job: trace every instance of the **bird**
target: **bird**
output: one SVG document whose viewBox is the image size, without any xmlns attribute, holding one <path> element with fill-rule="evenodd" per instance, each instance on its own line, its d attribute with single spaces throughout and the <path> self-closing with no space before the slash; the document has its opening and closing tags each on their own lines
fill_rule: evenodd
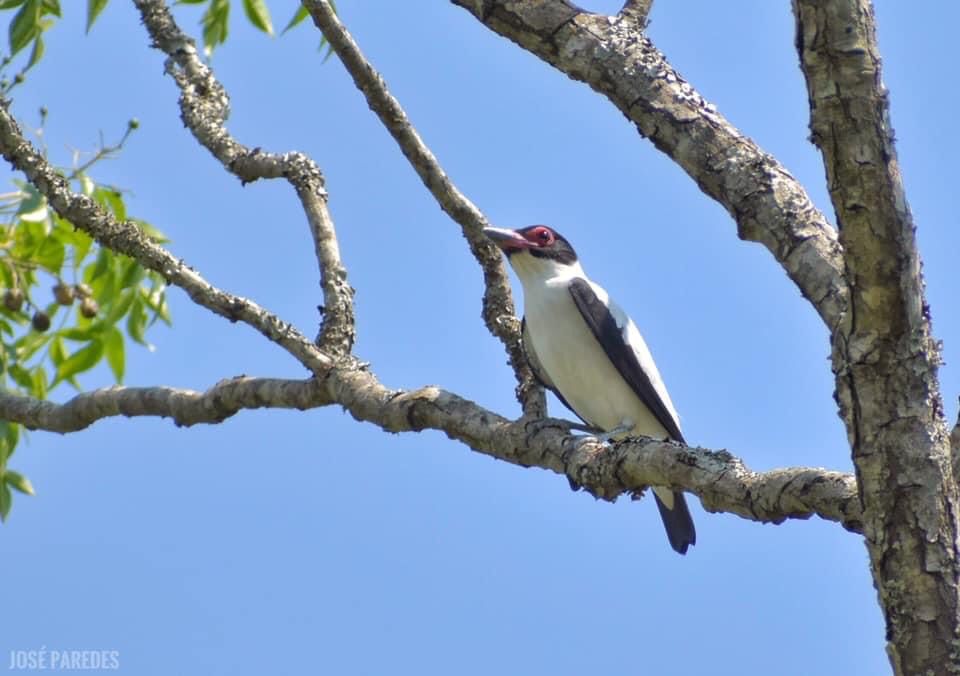
<svg viewBox="0 0 960 676">
<path fill-rule="evenodd" d="M 597 436 L 605 442 L 634 434 L 686 443 L 682 433 L 679 418 L 651 354 L 636 325 L 610 297 L 607 291 L 587 277 L 572 245 L 555 230 L 542 224 L 516 229 L 485 227 L 482 232 L 502 251 L 522 284 L 525 313 L 520 327 L 525 355 L 536 379 L 589 427 L 603 432 Z M 695 528 L 683 492 L 664 487 L 652 488 L 671 547 L 682 555 L 696 542 Z"/>
</svg>

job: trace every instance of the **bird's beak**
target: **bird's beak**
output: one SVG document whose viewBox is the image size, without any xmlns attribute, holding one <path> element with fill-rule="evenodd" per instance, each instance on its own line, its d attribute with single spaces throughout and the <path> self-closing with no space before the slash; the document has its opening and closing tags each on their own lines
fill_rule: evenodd
<svg viewBox="0 0 960 676">
<path fill-rule="evenodd" d="M 531 248 L 532 244 L 514 230 L 490 227 L 483 229 L 483 233 L 490 239 L 505 253 Z"/>
</svg>

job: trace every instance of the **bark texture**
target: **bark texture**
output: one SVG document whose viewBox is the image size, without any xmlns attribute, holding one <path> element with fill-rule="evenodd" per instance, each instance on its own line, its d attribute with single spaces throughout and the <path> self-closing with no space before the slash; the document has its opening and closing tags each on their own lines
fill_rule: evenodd
<svg viewBox="0 0 960 676">
<path fill-rule="evenodd" d="M 797 46 L 810 100 L 812 139 L 823 155 L 828 185 L 838 220 L 850 295 L 849 309 L 834 333 L 833 363 L 839 407 L 846 424 L 864 507 L 864 533 L 874 578 L 887 623 L 888 651 L 896 674 L 960 673 L 960 626 L 957 486 L 952 470 L 949 441 L 937 379 L 940 349 L 931 335 L 912 218 L 904 193 L 889 120 L 887 94 L 882 82 L 873 11 L 869 0 L 794 0 Z"/>
</svg>

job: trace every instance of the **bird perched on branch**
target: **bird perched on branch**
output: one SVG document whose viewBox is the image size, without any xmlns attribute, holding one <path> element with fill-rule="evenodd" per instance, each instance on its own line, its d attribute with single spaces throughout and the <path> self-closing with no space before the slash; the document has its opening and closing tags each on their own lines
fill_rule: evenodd
<svg viewBox="0 0 960 676">
<path fill-rule="evenodd" d="M 536 225 L 516 230 L 487 228 L 483 232 L 502 250 L 522 283 L 524 296 L 523 343 L 527 358 L 537 379 L 590 427 L 602 431 L 598 437 L 606 441 L 635 434 L 684 442 L 676 412 L 648 348 L 634 323 L 610 298 L 606 291 L 587 277 L 572 246 L 563 236 L 545 225 Z M 671 546 L 682 555 L 696 540 L 695 529 L 683 492 L 661 487 L 652 488 Z"/>
</svg>

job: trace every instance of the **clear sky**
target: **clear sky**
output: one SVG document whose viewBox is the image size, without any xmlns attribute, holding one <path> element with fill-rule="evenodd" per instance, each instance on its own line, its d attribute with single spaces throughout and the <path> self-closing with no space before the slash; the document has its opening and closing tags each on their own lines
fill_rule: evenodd
<svg viewBox="0 0 960 676">
<path fill-rule="evenodd" d="M 651 499 L 604 504 L 570 490 L 564 477 L 490 460 L 434 432 L 391 436 L 332 407 L 308 412 L 245 412 L 221 425 L 179 429 L 167 421 L 113 419 L 66 437 L 34 432 L 10 464 L 33 479 L 38 497 L 19 497 L 0 537 L 3 577 L 0 670 L 9 665 L 9 650 L 117 649 L 122 672 L 134 674 L 787 674 L 887 674 L 882 622 L 861 539 L 819 519 L 768 527 L 704 510 L 692 499 L 699 541 L 685 558 L 670 550 Z M 548 222 L 574 242 L 586 269 L 632 315 L 650 344 L 692 443 L 729 450 L 757 469 L 803 464 L 851 470 L 845 434 L 834 407 L 826 329 L 764 248 L 737 240 L 733 221 L 603 99 L 485 29 L 462 10 L 441 2 L 342 2 L 340 13 L 455 181 L 500 227 Z M 442 386 L 509 416 L 518 414 L 505 354 L 480 321 L 481 276 L 455 225 L 435 204 L 334 59 L 322 64 L 311 25 L 272 42 L 247 26 L 236 1 L 230 40 L 212 61 L 234 104 L 229 127 L 242 142 L 274 151 L 305 150 L 324 168 L 350 281 L 357 288 L 358 352 L 389 387 Z M 129 2 L 112 1 L 90 36 L 84 37 L 82 4 L 73 0 L 47 40 L 47 56 L 15 96 L 14 111 L 33 125 L 39 105 L 50 109 L 46 135 L 53 160 L 69 164 L 71 151 L 120 137 L 130 116 L 142 125 L 119 159 L 98 166 L 94 178 L 129 188 L 129 210 L 167 233 L 172 251 L 223 288 L 252 298 L 314 335 L 321 296 L 307 225 L 287 184 L 260 182 L 244 187 L 194 142 L 179 120 L 176 91 Z M 916 217 L 936 335 L 945 342 L 942 378 L 948 415 L 955 420 L 960 382 L 960 321 L 956 259 L 960 244 L 952 160 L 959 155 L 954 39 L 960 4 L 879 1 L 880 42 L 908 197 Z M 829 214 L 822 165 L 807 137 L 808 116 L 788 2 L 659 0 L 649 33 L 675 66 L 739 128 L 785 164 Z M 154 352 L 130 347 L 127 384 L 206 388 L 222 378 L 241 374 L 302 377 L 304 370 L 258 334 L 194 307 L 180 290 L 170 291 L 175 327 L 153 330 Z M 200 12 L 184 6 L 177 16 L 196 35 Z M 277 25 L 286 22 L 291 3 L 272 2 Z M 106 370 L 83 379 L 88 387 L 109 384 Z M 597 0 L 587 8 L 615 12 L 619 2 Z"/>
</svg>

